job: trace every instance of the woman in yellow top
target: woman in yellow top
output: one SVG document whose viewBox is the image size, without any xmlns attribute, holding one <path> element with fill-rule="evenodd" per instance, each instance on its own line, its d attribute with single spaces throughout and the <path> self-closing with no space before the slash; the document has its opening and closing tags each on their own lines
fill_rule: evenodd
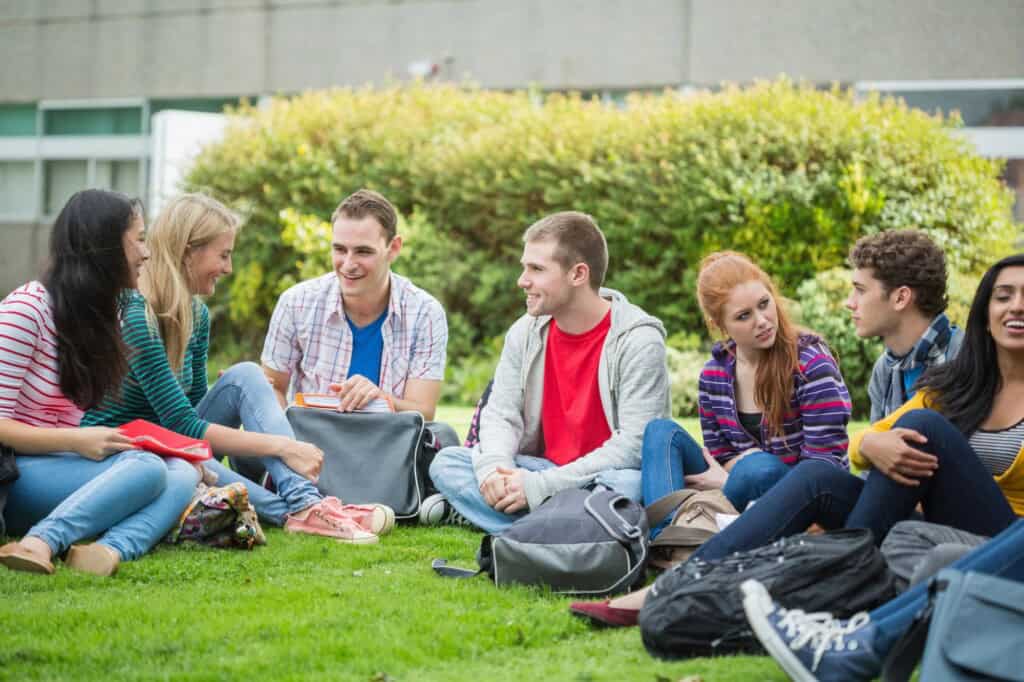
<svg viewBox="0 0 1024 682">
<path fill-rule="evenodd" d="M 909 517 L 920 503 L 926 520 L 985 536 L 996 536 L 1024 513 L 1024 253 L 1001 260 L 983 275 L 970 309 L 963 346 L 955 359 L 927 370 L 917 382 L 915 398 L 851 442 L 849 456 L 856 465 L 870 469 L 865 479 L 815 461 L 802 461 L 751 508 L 700 548 L 695 556 L 714 557 L 758 547 L 803 530 L 815 522 L 827 529 L 846 527 L 871 529 L 879 544 L 894 524 Z"/>
</svg>

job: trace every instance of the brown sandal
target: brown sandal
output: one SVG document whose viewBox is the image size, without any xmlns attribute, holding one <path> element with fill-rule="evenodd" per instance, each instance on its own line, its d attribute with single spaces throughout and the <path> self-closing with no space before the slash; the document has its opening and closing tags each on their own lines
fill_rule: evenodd
<svg viewBox="0 0 1024 682">
<path fill-rule="evenodd" d="M 113 549 L 97 543 L 74 545 L 69 549 L 64 564 L 73 569 L 104 577 L 111 576 L 116 573 L 120 562 L 120 555 Z"/>
<path fill-rule="evenodd" d="M 39 554 L 25 547 L 19 542 L 10 542 L 0 548 L 0 563 L 12 570 L 50 575 L 54 573 L 54 567 L 51 561 Z"/>
</svg>

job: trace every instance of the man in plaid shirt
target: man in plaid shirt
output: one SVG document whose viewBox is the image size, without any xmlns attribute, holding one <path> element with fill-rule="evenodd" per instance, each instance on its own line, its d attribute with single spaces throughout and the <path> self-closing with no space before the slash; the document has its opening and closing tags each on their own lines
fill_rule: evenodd
<svg viewBox="0 0 1024 682">
<path fill-rule="evenodd" d="M 390 270 L 402 248 L 402 237 L 397 234 L 397 213 L 389 201 L 377 192 L 361 189 L 342 201 L 332 216 L 332 259 L 334 272 L 297 284 L 282 294 L 273 313 L 260 361 L 283 406 L 297 393 L 338 393 L 341 411 L 361 410 L 377 400 L 388 402 L 396 411 L 414 410 L 433 420 L 444 374 L 448 333 L 444 309 L 434 297 Z"/>
</svg>

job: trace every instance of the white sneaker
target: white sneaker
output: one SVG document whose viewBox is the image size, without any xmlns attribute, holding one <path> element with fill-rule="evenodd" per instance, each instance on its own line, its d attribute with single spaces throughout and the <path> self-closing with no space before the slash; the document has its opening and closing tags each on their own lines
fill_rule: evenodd
<svg viewBox="0 0 1024 682">
<path fill-rule="evenodd" d="M 422 501 L 419 511 L 419 523 L 425 525 L 439 525 L 443 523 L 448 511 L 448 504 L 444 496 L 439 493 L 436 493 L 429 496 Z"/>
<path fill-rule="evenodd" d="M 421 504 L 419 515 L 419 522 L 424 525 L 455 525 L 472 526 L 472 524 L 451 505 L 442 494 L 438 493 L 426 497 Z"/>
</svg>

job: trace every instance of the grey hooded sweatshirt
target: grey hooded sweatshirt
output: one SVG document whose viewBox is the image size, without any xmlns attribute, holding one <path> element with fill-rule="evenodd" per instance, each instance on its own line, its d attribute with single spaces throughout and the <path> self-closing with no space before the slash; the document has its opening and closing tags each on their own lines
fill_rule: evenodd
<svg viewBox="0 0 1024 682">
<path fill-rule="evenodd" d="M 611 435 L 600 447 L 565 465 L 538 472 L 524 472 L 524 487 L 528 505 L 532 509 L 559 490 L 583 487 L 592 482 L 598 473 L 613 469 L 640 469 L 643 432 L 649 421 L 670 415 L 669 383 L 665 347 L 665 329 L 660 321 L 631 303 L 618 291 L 602 288 L 599 295 L 611 302 L 610 328 L 601 353 L 599 368 L 599 392 Z M 544 445 L 541 421 L 546 343 L 551 317 L 523 315 L 509 330 L 496 371 L 491 397 L 481 413 L 479 442 L 473 460 L 477 480 L 481 482 L 499 467 L 515 468 L 515 455 L 544 456 Z"/>
</svg>

